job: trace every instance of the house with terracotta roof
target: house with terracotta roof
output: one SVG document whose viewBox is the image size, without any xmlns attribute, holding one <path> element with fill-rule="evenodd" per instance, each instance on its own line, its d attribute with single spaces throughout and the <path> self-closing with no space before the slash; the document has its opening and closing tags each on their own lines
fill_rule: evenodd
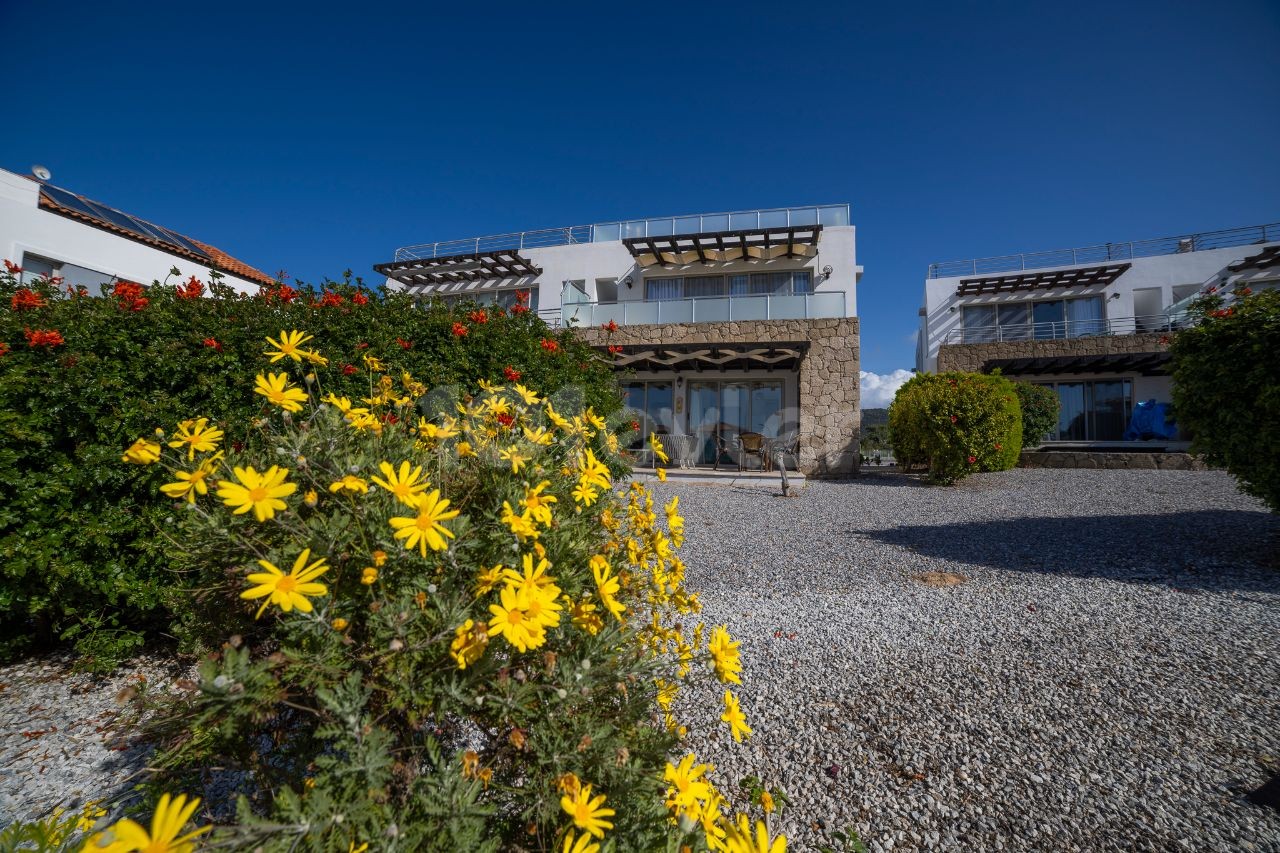
<svg viewBox="0 0 1280 853">
<path fill-rule="evenodd" d="M 193 275 L 206 282 L 212 269 L 222 274 L 224 283 L 244 292 L 255 292 L 259 285 L 272 283 L 270 276 L 211 245 L 51 184 L 46 171 L 39 170 L 44 177 L 24 175 L 0 169 L 0 257 L 23 267 L 23 277 L 61 276 L 67 286 L 85 286 L 95 295 L 122 280 L 145 283 L 168 278 L 176 267 L 179 282 Z"/>
</svg>

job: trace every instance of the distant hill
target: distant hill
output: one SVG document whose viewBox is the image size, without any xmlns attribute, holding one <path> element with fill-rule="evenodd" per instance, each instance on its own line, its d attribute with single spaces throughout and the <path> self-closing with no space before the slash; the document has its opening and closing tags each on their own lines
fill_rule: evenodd
<svg viewBox="0 0 1280 853">
<path fill-rule="evenodd" d="M 888 408 L 865 408 L 861 410 L 861 424 L 864 429 L 875 426 L 883 425 L 887 425 L 888 421 Z"/>
</svg>

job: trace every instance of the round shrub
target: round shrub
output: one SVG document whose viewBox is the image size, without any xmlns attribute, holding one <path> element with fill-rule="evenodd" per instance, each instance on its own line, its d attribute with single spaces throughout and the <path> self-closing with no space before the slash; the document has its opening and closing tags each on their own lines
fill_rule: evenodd
<svg viewBox="0 0 1280 853">
<path fill-rule="evenodd" d="M 358 399 L 371 394 L 363 357 L 370 352 L 395 354 L 396 362 L 430 385 L 478 390 L 477 379 L 504 381 L 511 375 L 542 388 L 577 387 L 585 403 L 605 417 L 621 408 L 616 381 L 607 365 L 567 330 L 551 330 L 521 304 L 508 311 L 474 306 L 419 305 L 405 292 L 373 292 L 349 277 L 315 292 L 279 284 L 248 297 L 212 280 L 146 287 L 122 281 L 106 297 L 92 297 L 49 280 L 23 286 L 11 271 L 0 273 L 0 658 L 62 637 L 76 641 L 82 665 L 107 668 L 146 638 L 180 629 L 191 607 L 185 575 L 174 575 L 167 546 L 172 509 L 154 503 L 155 478 L 132 476 L 119 465 L 121 447 L 157 424 L 174 424 L 196 410 L 226 432 L 230 445 L 249 446 L 258 438 L 250 424 L 266 402 L 236 378 L 261 368 L 264 340 L 286 329 L 306 329 L 326 343 L 327 363 L 308 364 L 326 389 Z"/>
<path fill-rule="evenodd" d="M 1174 408 L 1179 424 L 1192 434 L 1192 449 L 1211 464 L 1223 466 L 1239 480 L 1242 489 L 1266 502 L 1275 511 L 1280 510 L 1280 290 L 1250 293 L 1242 289 L 1229 307 L 1217 293 L 1197 302 L 1198 325 L 1178 332 L 1172 339 Z"/>
<path fill-rule="evenodd" d="M 1060 401 L 1056 393 L 1049 387 L 1016 381 L 1012 383 L 1019 401 L 1022 420 L 1023 446 L 1037 446 L 1043 441 L 1045 436 L 1051 433 L 1057 428 L 1059 417 Z"/>
<path fill-rule="evenodd" d="M 923 465 L 928 467 L 930 481 L 941 484 L 951 484 L 974 472 L 1007 470 L 1016 464 L 1022 445 L 1022 419 L 1015 385 L 1001 376 L 951 372 L 942 374 L 917 374 L 899 389 L 890 408 L 889 423 L 895 456 L 904 467 Z"/>
</svg>

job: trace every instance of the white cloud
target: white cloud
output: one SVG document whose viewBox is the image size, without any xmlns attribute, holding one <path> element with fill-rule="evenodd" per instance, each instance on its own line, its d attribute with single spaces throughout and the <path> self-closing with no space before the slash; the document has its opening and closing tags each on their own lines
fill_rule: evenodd
<svg viewBox="0 0 1280 853">
<path fill-rule="evenodd" d="M 903 369 L 897 369 L 890 373 L 882 374 L 865 371 L 860 371 L 861 408 L 885 408 L 889 406 L 899 387 L 912 377 L 911 371 Z"/>
</svg>

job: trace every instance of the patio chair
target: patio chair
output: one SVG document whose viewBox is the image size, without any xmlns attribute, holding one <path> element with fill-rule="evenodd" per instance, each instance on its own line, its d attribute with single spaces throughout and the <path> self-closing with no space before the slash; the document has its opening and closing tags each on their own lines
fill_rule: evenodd
<svg viewBox="0 0 1280 853">
<path fill-rule="evenodd" d="M 760 470 L 765 471 L 770 470 L 770 461 L 766 449 L 766 440 L 762 434 L 754 432 L 741 432 L 738 436 L 739 455 L 738 459 L 739 471 L 745 470 L 745 461 L 748 456 L 754 456 L 760 460 Z"/>
</svg>

